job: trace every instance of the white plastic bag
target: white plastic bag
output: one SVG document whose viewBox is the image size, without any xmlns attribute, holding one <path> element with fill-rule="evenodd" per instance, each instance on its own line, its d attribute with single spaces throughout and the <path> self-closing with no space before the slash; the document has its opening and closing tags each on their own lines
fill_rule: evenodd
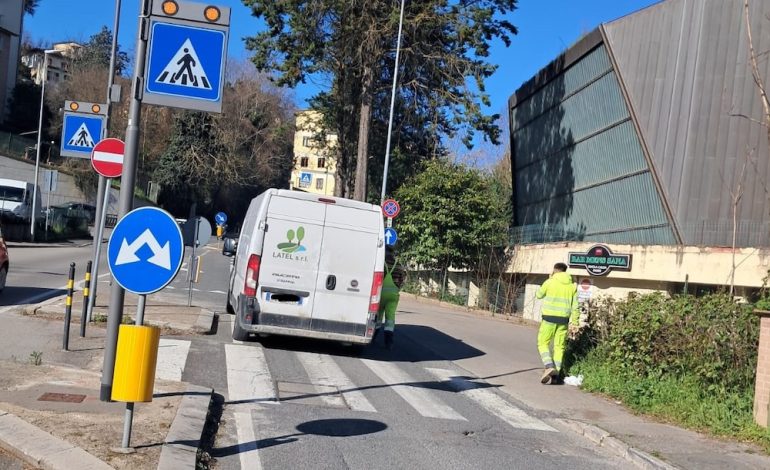
<svg viewBox="0 0 770 470">
<path fill-rule="evenodd" d="M 582 374 L 577 376 L 569 376 L 564 379 L 564 383 L 567 385 L 576 386 L 581 386 L 583 381 L 583 376 Z"/>
</svg>

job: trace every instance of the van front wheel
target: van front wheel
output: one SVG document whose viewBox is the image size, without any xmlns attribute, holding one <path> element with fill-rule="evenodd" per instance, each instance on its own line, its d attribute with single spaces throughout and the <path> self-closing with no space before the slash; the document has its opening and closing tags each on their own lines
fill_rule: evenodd
<svg viewBox="0 0 770 470">
<path fill-rule="evenodd" d="M 249 336 L 249 332 L 240 327 L 237 317 L 233 317 L 234 325 L 232 336 L 234 340 L 239 341 L 247 341 Z"/>
</svg>

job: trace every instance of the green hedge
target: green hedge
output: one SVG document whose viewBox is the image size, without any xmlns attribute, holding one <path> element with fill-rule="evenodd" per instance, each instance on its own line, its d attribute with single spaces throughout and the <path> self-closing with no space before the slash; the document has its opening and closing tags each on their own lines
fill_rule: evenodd
<svg viewBox="0 0 770 470">
<path fill-rule="evenodd" d="M 570 343 L 570 374 L 584 374 L 584 388 L 612 396 L 633 409 L 679 423 L 688 427 L 758 442 L 770 450 L 770 433 L 754 425 L 752 415 L 754 382 L 758 348 L 759 318 L 752 312 L 754 305 L 737 303 L 727 294 L 719 293 L 702 296 L 677 296 L 670 298 L 657 293 L 645 295 L 631 295 L 624 300 L 601 299 L 589 305 L 589 327 L 583 331 L 580 337 Z"/>
</svg>

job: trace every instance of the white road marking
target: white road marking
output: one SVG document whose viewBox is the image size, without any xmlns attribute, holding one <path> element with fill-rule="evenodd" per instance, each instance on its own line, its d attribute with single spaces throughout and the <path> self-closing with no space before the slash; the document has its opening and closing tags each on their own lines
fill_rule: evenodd
<svg viewBox="0 0 770 470">
<path fill-rule="evenodd" d="M 239 452 L 240 466 L 241 470 L 261 470 L 262 466 L 256 446 L 256 438 L 253 426 L 251 413 L 248 411 L 235 411 L 234 413 Z M 243 409 L 243 404 L 238 406 Z"/>
<path fill-rule="evenodd" d="M 362 358 L 362 362 L 406 401 L 418 412 L 423 416 L 428 417 L 455 420 L 461 420 L 466 421 L 466 419 L 440 400 L 435 394 L 422 387 L 408 385 L 415 382 L 415 380 L 392 363 L 377 361 Z"/>
<path fill-rule="evenodd" d="M 299 360 L 306 371 L 312 383 L 318 385 L 335 387 L 339 389 L 345 401 L 353 411 L 376 412 L 374 407 L 357 388 L 331 357 L 315 353 L 297 352 L 296 354 Z M 339 397 L 333 396 L 322 396 L 323 401 L 336 407 L 339 403 Z"/>
<path fill-rule="evenodd" d="M 265 356 L 263 348 L 257 345 L 252 346 L 232 344 L 225 344 L 227 371 L 228 397 L 230 402 L 245 401 L 252 401 L 258 403 L 277 403 L 277 398 Z"/>
<path fill-rule="evenodd" d="M 183 372 L 190 347 L 191 342 L 186 340 L 179 340 L 167 339 L 161 338 L 159 344 L 156 371 L 156 378 L 172 381 L 181 381 Z"/>
<path fill-rule="evenodd" d="M 458 376 L 457 372 L 443 369 L 427 368 L 429 372 L 442 381 L 448 381 L 450 386 L 464 396 L 475 402 L 491 414 L 500 418 L 514 428 L 559 432 L 540 420 L 529 415 L 521 409 L 515 406 L 487 388 L 479 388 L 481 384 Z"/>
</svg>

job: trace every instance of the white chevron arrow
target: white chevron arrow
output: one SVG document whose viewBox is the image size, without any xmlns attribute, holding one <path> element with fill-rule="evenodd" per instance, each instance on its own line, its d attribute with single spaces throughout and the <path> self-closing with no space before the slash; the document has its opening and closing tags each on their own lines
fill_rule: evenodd
<svg viewBox="0 0 770 470">
<path fill-rule="evenodd" d="M 147 261 L 160 267 L 171 270 L 171 262 L 169 241 L 162 248 L 159 243 L 149 229 L 147 229 L 129 245 L 126 238 L 123 239 L 118 255 L 114 265 L 122 265 L 140 261 L 140 259 L 136 254 L 141 247 L 147 244 L 153 253 L 153 256 L 147 259 Z"/>
</svg>

